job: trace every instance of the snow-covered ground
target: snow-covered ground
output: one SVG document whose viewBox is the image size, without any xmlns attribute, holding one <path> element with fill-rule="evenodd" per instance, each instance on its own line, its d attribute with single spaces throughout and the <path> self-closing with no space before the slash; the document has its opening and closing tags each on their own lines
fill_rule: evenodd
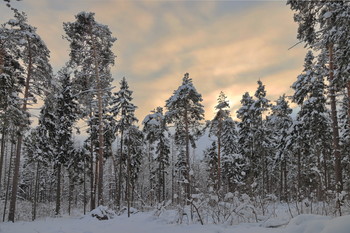
<svg viewBox="0 0 350 233">
<path fill-rule="evenodd" d="M 11 222 L 0 223 L 0 232 L 3 233 L 181 233 L 185 232 L 198 233 L 350 233 L 350 215 L 332 219 L 329 217 L 314 215 L 300 215 L 292 219 L 287 226 L 276 228 L 269 228 L 257 223 L 241 224 L 232 226 L 224 225 L 216 225 L 212 224 L 203 226 L 199 224 L 171 224 L 169 220 L 169 215 L 161 217 L 154 216 L 150 211 L 146 213 L 138 213 L 133 215 L 129 218 L 125 215 L 117 216 L 113 219 L 102 221 L 96 219 L 89 216 L 79 217 L 48 218 L 31 222 L 21 222 L 9 223 Z"/>
</svg>

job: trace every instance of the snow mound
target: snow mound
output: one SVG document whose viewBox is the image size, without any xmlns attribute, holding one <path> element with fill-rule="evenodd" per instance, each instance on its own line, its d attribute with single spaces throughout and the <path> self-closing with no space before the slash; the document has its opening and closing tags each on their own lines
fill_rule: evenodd
<svg viewBox="0 0 350 233">
<path fill-rule="evenodd" d="M 116 215 L 114 211 L 109 209 L 108 207 L 104 206 L 98 206 L 97 208 L 91 211 L 88 215 L 92 217 L 97 218 L 99 220 L 106 220 L 113 219 L 115 215 Z"/>
<path fill-rule="evenodd" d="M 331 217 L 315 215 L 299 215 L 291 220 L 287 227 L 285 229 L 287 233 L 350 233 L 350 215 L 335 218 L 331 220 Z"/>
<path fill-rule="evenodd" d="M 329 221 L 328 222 L 324 228 L 321 233 L 349 233 L 350 231 L 350 215 L 346 215 L 348 216 L 344 216 L 336 218 L 335 218 Z"/>
</svg>

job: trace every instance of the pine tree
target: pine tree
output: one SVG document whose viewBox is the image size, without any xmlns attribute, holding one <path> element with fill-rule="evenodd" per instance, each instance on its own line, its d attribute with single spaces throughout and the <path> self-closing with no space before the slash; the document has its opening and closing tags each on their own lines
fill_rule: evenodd
<svg viewBox="0 0 350 233">
<path fill-rule="evenodd" d="M 23 68 L 23 74 L 25 77 L 22 106 L 21 108 L 23 113 L 27 113 L 27 107 L 30 100 L 35 100 L 34 95 L 41 95 L 45 90 L 51 86 L 50 82 L 52 75 L 52 69 L 49 63 L 49 51 L 44 43 L 36 32 L 36 29 L 28 24 L 26 15 L 15 10 L 15 19 L 8 21 L 5 25 L 9 32 L 5 38 L 13 43 L 15 47 L 14 51 L 18 51 L 16 58 Z M 18 136 L 14 170 L 13 177 L 12 194 L 8 219 L 13 222 L 15 214 L 18 185 L 19 172 L 21 153 L 23 138 L 23 131 L 27 125 L 28 120 L 19 126 L 20 135 Z"/>
<path fill-rule="evenodd" d="M 297 38 L 306 43 L 307 46 L 319 52 L 320 61 L 324 71 L 323 75 L 328 77 L 329 87 L 329 95 L 331 110 L 333 137 L 333 143 L 335 183 L 338 202 L 337 203 L 340 216 L 341 215 L 340 202 L 339 197 L 343 187 L 340 144 L 339 128 L 337 110 L 337 102 L 336 95 L 340 88 L 350 87 L 348 72 L 348 60 L 349 42 L 348 38 L 349 30 L 347 26 L 350 16 L 349 8 L 350 4 L 346 1 L 288 1 L 287 3 L 295 13 L 294 20 L 299 24 Z"/>
<path fill-rule="evenodd" d="M 109 83 L 109 67 L 114 64 L 114 55 L 111 48 L 116 39 L 112 36 L 108 26 L 97 23 L 94 18 L 94 13 L 82 12 L 76 15 L 76 21 L 72 23 L 64 23 L 64 29 L 67 35 L 66 37 L 70 44 L 71 49 L 70 56 L 70 65 L 78 70 L 76 73 L 76 78 L 80 81 L 79 83 L 83 88 L 86 80 L 89 84 L 88 88 L 97 92 L 98 106 L 98 127 L 99 146 L 98 189 L 98 203 L 103 205 L 103 167 L 104 145 L 103 106 L 103 90 Z"/>
<path fill-rule="evenodd" d="M 200 121 L 204 119 L 204 111 L 202 103 L 202 96 L 197 91 L 194 86 L 191 78 L 187 72 L 182 79 L 182 85 L 178 87 L 178 89 L 174 91 L 173 95 L 166 101 L 166 107 L 168 111 L 166 114 L 169 123 L 175 123 L 177 142 L 182 141 L 181 145 L 185 147 L 186 162 L 185 166 L 186 166 L 184 175 L 186 186 L 186 190 L 187 198 L 190 199 L 191 195 L 190 172 L 190 158 L 189 153 L 190 141 L 193 148 L 195 145 L 195 138 L 199 133 L 199 129 Z"/>
</svg>

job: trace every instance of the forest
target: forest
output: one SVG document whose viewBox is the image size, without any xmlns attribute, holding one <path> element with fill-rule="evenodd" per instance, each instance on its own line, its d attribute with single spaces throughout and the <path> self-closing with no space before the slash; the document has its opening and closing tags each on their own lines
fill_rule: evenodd
<svg viewBox="0 0 350 233">
<path fill-rule="evenodd" d="M 287 5 L 294 13 L 294 20 L 298 25 L 297 38 L 309 51 L 305 54 L 304 67 L 291 85 L 293 96 L 282 95 L 276 100 L 266 99 L 267 91 L 263 82 L 257 78 L 256 93 L 243 92 L 238 112 L 230 112 L 230 102 L 223 91 L 218 97 L 213 119 L 205 119 L 202 95 L 196 90 L 195 83 L 200 81 L 185 71 L 162 106 L 157 107 L 142 119 L 137 119 L 135 112 L 138 107 L 133 103 L 133 92 L 126 77 L 122 78 L 117 87 L 113 87 L 111 70 L 116 56 L 111 49 L 116 40 L 108 26 L 97 22 L 93 12 L 81 12 L 75 15 L 75 22 L 63 22 L 64 38 L 69 44 L 69 61 L 55 74 L 50 61 L 50 51 L 34 26 L 30 25 L 26 14 L 12 7 L 10 0 L 4 0 L 1 4 L 13 12 L 13 18 L 1 23 L 0 36 L 0 213 L 1 221 L 33 220 L 44 217 L 76 213 L 85 214 L 99 208 L 109 212 L 105 208 L 130 216 L 137 211 L 155 210 L 160 214 L 166 210 L 176 210 L 181 224 L 184 216 L 198 223 L 234 224 L 242 222 L 258 222 L 261 216 L 267 215 L 272 205 L 285 205 L 291 218 L 303 213 L 339 216 L 349 213 L 350 209 L 350 73 L 350 3 L 346 1 L 287 1 Z M 32 124 L 32 106 L 42 102 L 37 126 Z M 195 149 L 199 139 L 204 137 L 208 138 L 206 148 L 203 152 Z M 75 136 L 80 133 L 87 136 L 82 144 L 75 142 Z"/>
</svg>

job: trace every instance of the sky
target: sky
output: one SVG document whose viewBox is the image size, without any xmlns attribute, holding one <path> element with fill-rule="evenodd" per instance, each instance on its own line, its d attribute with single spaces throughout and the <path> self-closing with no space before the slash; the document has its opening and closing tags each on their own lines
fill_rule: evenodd
<svg viewBox="0 0 350 233">
<path fill-rule="evenodd" d="M 215 107 L 219 93 L 223 91 L 229 99 L 233 118 L 235 117 L 243 94 L 247 91 L 254 95 L 259 78 L 266 86 L 267 96 L 273 103 L 282 94 L 292 95 L 291 86 L 301 72 L 306 49 L 301 45 L 288 49 L 296 44 L 297 25 L 293 20 L 293 13 L 284 1 L 244 1 L 158 0 L 23 0 L 17 3 L 12 0 L 14 7 L 27 13 L 30 24 L 36 27 L 38 32 L 51 52 L 51 63 L 56 73 L 69 59 L 69 46 L 67 41 L 63 39 L 63 22 L 75 22 L 74 16 L 81 11 L 94 12 L 96 21 L 108 26 L 117 40 L 112 48 L 116 57 L 115 65 L 112 69 L 113 85 L 118 91 L 120 80 L 125 76 L 133 93 L 134 104 L 138 106 L 136 114 L 140 122 L 152 110 L 159 106 L 164 106 L 166 101 L 179 86 L 185 73 L 189 73 L 198 92 L 202 94 L 206 120 L 212 119 L 215 113 Z M 11 12 L 3 3 L 0 7 L 0 19 L 2 24 L 12 17 Z"/>
</svg>

